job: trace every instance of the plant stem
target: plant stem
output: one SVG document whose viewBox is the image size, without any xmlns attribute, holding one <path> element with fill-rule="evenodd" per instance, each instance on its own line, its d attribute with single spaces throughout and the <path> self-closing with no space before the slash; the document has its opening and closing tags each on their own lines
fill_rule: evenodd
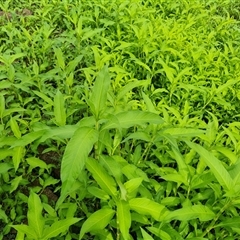
<svg viewBox="0 0 240 240">
<path fill-rule="evenodd" d="M 228 199 L 227 198 L 226 203 L 220 210 L 210 224 L 206 229 L 204 233 L 203 233 L 201 237 L 203 237 L 207 234 L 213 229 L 215 224 L 224 211 L 231 206 L 232 202 L 232 200 Z"/>
</svg>

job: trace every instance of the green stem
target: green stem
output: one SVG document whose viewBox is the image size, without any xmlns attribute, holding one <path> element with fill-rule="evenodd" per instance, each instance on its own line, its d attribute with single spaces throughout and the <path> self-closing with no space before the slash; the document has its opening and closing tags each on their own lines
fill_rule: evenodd
<svg viewBox="0 0 240 240">
<path fill-rule="evenodd" d="M 227 198 L 226 203 L 220 210 L 210 224 L 206 229 L 204 233 L 203 233 L 201 237 L 203 237 L 209 233 L 214 227 L 215 224 L 224 211 L 231 206 L 232 202 L 229 198 L 228 200 Z"/>
</svg>

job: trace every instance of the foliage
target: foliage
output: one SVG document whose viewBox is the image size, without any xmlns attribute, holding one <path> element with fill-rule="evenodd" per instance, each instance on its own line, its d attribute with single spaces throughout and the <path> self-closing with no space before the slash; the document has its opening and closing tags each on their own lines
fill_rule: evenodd
<svg viewBox="0 0 240 240">
<path fill-rule="evenodd" d="M 240 162 L 239 158 L 240 144 L 239 114 L 240 110 L 239 58 L 240 52 L 239 12 L 240 6 L 236 0 L 220 0 L 168 1 L 162 0 L 106 1 L 38 0 L 34 1 L 6 1 L 0 4 L 0 154 L 0 239 L 127 239 L 238 239 L 240 235 L 239 224 Z"/>
</svg>

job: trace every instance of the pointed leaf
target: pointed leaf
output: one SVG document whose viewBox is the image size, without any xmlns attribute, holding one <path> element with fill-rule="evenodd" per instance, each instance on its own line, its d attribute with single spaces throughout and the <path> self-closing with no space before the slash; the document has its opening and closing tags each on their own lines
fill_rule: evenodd
<svg viewBox="0 0 240 240">
<path fill-rule="evenodd" d="M 32 227 L 25 225 L 10 225 L 14 228 L 19 232 L 25 234 L 26 234 L 29 239 L 36 239 L 36 233 Z"/>
<path fill-rule="evenodd" d="M 107 200 L 110 198 L 108 194 L 106 192 L 99 188 L 92 186 L 93 187 L 88 187 L 87 189 L 89 193 L 98 198 L 106 201 Z"/>
<path fill-rule="evenodd" d="M 143 180 L 143 178 L 134 178 L 124 183 L 124 185 L 125 187 L 129 196 L 133 196 L 131 195 L 136 194 L 137 191 Z"/>
<path fill-rule="evenodd" d="M 9 81 L 5 80 L 1 80 L 0 85 L 0 89 L 2 89 L 11 87 L 12 83 Z"/>
<path fill-rule="evenodd" d="M 104 155 L 100 155 L 100 160 L 101 162 L 108 171 L 116 180 L 120 180 L 120 179 L 122 175 L 122 173 L 120 164 L 117 163 L 112 157 Z"/>
<path fill-rule="evenodd" d="M 48 106 L 53 106 L 54 104 L 54 103 L 51 98 L 50 98 L 43 93 L 38 91 L 33 91 L 34 94 L 41 98 L 47 103 L 50 105 Z"/>
<path fill-rule="evenodd" d="M 38 130 L 40 131 L 32 132 L 31 132 L 23 136 L 19 139 L 15 141 L 15 143 L 11 145 L 11 149 L 12 148 L 20 146 L 24 147 L 33 142 L 37 139 L 39 138 L 44 134 L 45 130 Z"/>
<path fill-rule="evenodd" d="M 143 239 L 144 240 L 154 240 L 144 229 L 140 228 L 141 230 L 142 235 Z"/>
<path fill-rule="evenodd" d="M 114 210 L 106 208 L 105 209 L 101 209 L 95 212 L 83 223 L 80 233 L 79 240 L 81 240 L 83 237 L 85 233 L 98 230 L 104 229 L 110 222 L 115 213 Z"/>
<path fill-rule="evenodd" d="M 147 109 L 149 112 L 156 113 L 157 115 L 158 112 L 155 108 L 154 104 L 153 103 L 149 97 L 150 96 L 146 95 L 143 91 L 142 94 L 144 100 L 147 107 Z"/>
<path fill-rule="evenodd" d="M 224 220 L 222 222 L 215 226 L 216 227 L 234 227 L 239 228 L 240 224 L 240 217 L 233 217 L 229 218 L 224 218 Z"/>
<path fill-rule="evenodd" d="M 57 125 L 62 126 L 64 126 L 66 123 L 66 111 L 64 105 L 64 98 L 62 93 L 58 90 L 54 98 L 54 114 Z"/>
<path fill-rule="evenodd" d="M 114 116 L 110 117 L 109 121 L 103 126 L 103 129 L 120 128 L 128 128 L 137 125 L 139 125 L 147 123 L 151 123 L 160 124 L 164 122 L 162 118 L 156 114 L 154 113 L 136 110 L 134 111 L 128 111 L 119 113 Z"/>
<path fill-rule="evenodd" d="M 70 141 L 68 143 L 63 156 L 61 168 L 61 179 L 64 186 L 62 188 L 62 195 L 64 196 L 70 191 L 73 184 L 78 177 L 82 170 L 85 164 L 86 158 L 87 160 L 88 155 L 92 149 L 94 144 L 98 139 L 98 132 L 94 129 L 87 127 L 80 127 L 74 134 Z"/>
<path fill-rule="evenodd" d="M 15 147 L 13 151 L 13 161 L 14 167 L 16 172 L 18 168 L 20 163 L 21 163 L 21 161 L 23 158 L 25 150 L 25 148 L 20 146 L 21 147 Z"/>
<path fill-rule="evenodd" d="M 228 172 L 221 163 L 213 154 L 202 147 L 201 146 L 191 142 L 187 141 L 186 142 L 189 146 L 191 148 L 197 152 L 202 158 L 205 163 L 207 164 L 218 181 L 223 187 L 226 190 L 232 190 L 234 186 L 234 184 L 233 180 Z"/>
<path fill-rule="evenodd" d="M 42 160 L 38 158 L 34 157 L 28 157 L 30 158 L 26 158 L 26 160 L 32 171 L 32 169 L 38 167 L 44 169 L 48 169 L 48 166 L 45 161 Z"/>
<path fill-rule="evenodd" d="M 55 128 L 53 127 L 45 130 L 47 131 L 44 133 L 39 141 L 40 142 L 45 142 L 47 139 L 56 137 L 62 139 L 64 139 L 71 138 L 76 131 L 79 127 L 76 125 L 64 125 L 66 126 L 56 127 Z"/>
<path fill-rule="evenodd" d="M 0 164 L 0 174 L 3 174 L 8 172 L 8 170 L 13 168 L 12 164 L 5 162 L 1 163 Z"/>
<path fill-rule="evenodd" d="M 120 88 L 120 89 L 117 95 L 117 100 L 120 100 L 122 98 L 134 88 L 141 86 L 143 86 L 147 84 L 147 81 L 141 81 L 138 80 L 131 82 Z"/>
<path fill-rule="evenodd" d="M 129 231 L 131 224 L 131 217 L 129 205 L 126 201 L 122 200 L 121 200 L 117 202 L 117 219 L 119 226 L 120 231 L 123 237 L 123 239 L 130 239 L 129 235 Z"/>
<path fill-rule="evenodd" d="M 5 98 L 3 94 L 0 94 L 0 117 L 1 119 L 4 115 L 5 109 Z"/>
<path fill-rule="evenodd" d="M 15 177 L 11 182 L 11 184 L 10 193 L 11 193 L 17 189 L 19 185 L 19 184 L 22 180 L 22 176 L 17 176 L 19 177 Z"/>
<path fill-rule="evenodd" d="M 57 58 L 57 63 L 62 70 L 66 69 L 65 68 L 65 61 L 63 55 L 63 53 L 60 48 L 54 48 L 54 51 Z"/>
<path fill-rule="evenodd" d="M 0 149 L 0 160 L 2 160 L 9 156 L 12 156 L 13 152 L 11 149 Z"/>
<path fill-rule="evenodd" d="M 130 209 L 135 211 L 140 214 L 147 215 L 151 215 L 155 220 L 160 221 L 162 212 L 165 208 L 165 206 L 155 202 L 146 198 L 134 198 L 129 201 L 129 203 Z"/>
<path fill-rule="evenodd" d="M 80 218 L 67 218 L 67 219 L 56 221 L 58 222 L 55 222 L 49 227 L 45 229 L 44 230 L 43 238 L 47 240 L 48 239 L 55 237 L 56 237 L 62 233 L 63 233 L 72 225 L 81 220 Z"/>
<path fill-rule="evenodd" d="M 86 166 L 88 170 L 92 173 L 93 177 L 96 181 L 97 183 L 105 192 L 113 197 L 115 196 L 117 191 L 116 187 L 116 183 L 114 180 L 107 172 L 95 159 L 89 158 L 88 158 L 86 162 Z"/>
<path fill-rule="evenodd" d="M 148 227 L 146 228 L 156 236 L 161 239 L 166 240 L 172 240 L 171 236 L 166 232 L 158 228 L 154 227 Z"/>
<path fill-rule="evenodd" d="M 102 111 L 104 110 L 107 99 L 107 95 L 110 84 L 110 76 L 108 70 L 108 69 L 105 65 L 99 73 L 95 82 L 90 99 L 90 106 L 92 109 L 92 111 L 97 118 L 98 118 Z"/>
<path fill-rule="evenodd" d="M 186 137 L 194 137 L 199 136 L 205 133 L 205 131 L 199 129 L 189 128 L 167 128 L 162 131 L 163 134 L 169 134 L 174 137 L 181 137 L 179 138 Z"/>
<path fill-rule="evenodd" d="M 0 219 L 3 220 L 4 223 L 8 223 L 8 217 L 5 212 L 1 209 L 0 210 Z"/>
<path fill-rule="evenodd" d="M 20 137 L 21 139 L 21 132 L 18 125 L 16 120 L 14 119 L 16 118 L 11 118 L 10 121 L 11 130 L 13 131 L 15 137 L 19 139 Z"/>
<path fill-rule="evenodd" d="M 28 201 L 28 211 L 27 215 L 28 219 L 28 225 L 35 231 L 38 238 L 41 238 L 42 236 L 45 223 L 45 221 L 42 215 L 42 211 L 43 209 L 42 204 L 40 198 L 36 193 L 32 192 L 31 191 Z"/>
<path fill-rule="evenodd" d="M 188 220 L 199 218 L 200 221 L 207 221 L 212 220 L 215 216 L 214 212 L 211 211 L 207 206 L 201 205 L 193 205 L 195 206 L 185 207 L 181 208 L 183 209 L 179 209 L 169 213 L 164 217 L 164 221 L 178 220 L 183 221 L 190 221 Z"/>
<path fill-rule="evenodd" d="M 129 135 L 128 137 L 123 140 L 123 142 L 127 142 L 129 139 L 133 139 L 142 140 L 148 142 L 152 141 L 151 140 L 151 138 L 148 133 L 139 131 L 135 132 Z"/>
</svg>

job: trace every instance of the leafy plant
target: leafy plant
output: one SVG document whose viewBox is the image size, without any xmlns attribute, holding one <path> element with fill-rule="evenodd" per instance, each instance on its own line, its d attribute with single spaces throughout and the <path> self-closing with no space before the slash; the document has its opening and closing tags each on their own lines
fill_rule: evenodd
<svg viewBox="0 0 240 240">
<path fill-rule="evenodd" d="M 0 4 L 0 178 L 0 239 L 202 239 L 239 239 L 239 234 L 239 103 L 239 27 L 238 0 L 153 1 L 68 1 L 48 1 L 38 0 L 29 2 L 17 1 L 6 1 Z"/>
</svg>

